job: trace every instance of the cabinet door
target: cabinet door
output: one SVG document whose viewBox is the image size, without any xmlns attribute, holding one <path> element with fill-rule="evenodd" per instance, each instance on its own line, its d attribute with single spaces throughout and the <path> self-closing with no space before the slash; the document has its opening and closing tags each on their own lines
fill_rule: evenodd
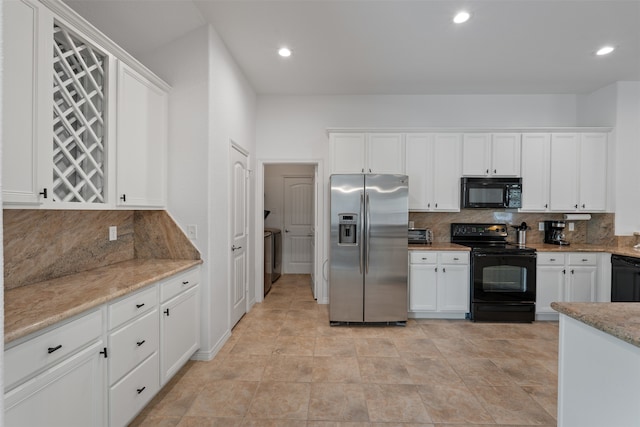
<svg viewBox="0 0 640 427">
<path fill-rule="evenodd" d="M 563 290 L 565 279 L 564 266 L 539 266 L 536 272 L 536 313 L 556 313 L 550 305 L 553 301 L 557 302 L 563 301 Z"/>
<path fill-rule="evenodd" d="M 434 138 L 433 161 L 432 175 L 433 181 L 433 195 L 431 199 L 431 209 L 439 211 L 460 211 L 460 205 L 461 147 L 461 142 L 462 138 L 461 134 L 436 134 Z"/>
<path fill-rule="evenodd" d="M 501 133 L 492 135 L 491 158 L 491 167 L 490 174 L 497 176 L 520 176 L 521 142 L 521 134 L 517 133 Z"/>
<path fill-rule="evenodd" d="M 439 266 L 438 279 L 438 310 L 444 312 L 469 312 L 470 285 L 469 265 L 455 265 L 443 264 Z"/>
<path fill-rule="evenodd" d="M 607 135 L 604 133 L 586 133 L 580 135 L 580 143 L 579 184 L 580 188 L 579 195 L 579 209 L 585 211 L 602 211 L 606 209 L 607 169 Z"/>
<path fill-rule="evenodd" d="M 578 204 L 578 195 L 577 191 L 578 187 L 577 177 L 578 143 L 578 134 L 572 133 L 562 133 L 560 134 L 552 134 L 551 139 L 550 182 L 550 209 L 556 211 L 576 211 Z"/>
<path fill-rule="evenodd" d="M 568 267 L 569 278 L 567 282 L 567 291 L 565 294 L 565 302 L 595 302 L 595 295 L 597 271 L 597 267 Z"/>
<path fill-rule="evenodd" d="M 17 426 L 51 426 L 70 427 L 101 426 L 106 425 L 105 418 L 106 411 L 105 380 L 106 373 L 104 357 L 99 353 L 104 344 L 100 341 L 46 371 L 30 381 L 12 390 L 5 394 L 5 423 L 6 427 Z"/>
<path fill-rule="evenodd" d="M 365 172 L 365 153 L 366 145 L 365 134 L 359 133 L 334 133 L 330 135 L 331 167 L 332 174 L 338 174 L 361 173 Z"/>
<path fill-rule="evenodd" d="M 406 147 L 406 173 L 409 177 L 409 210 L 414 211 L 425 211 L 430 209 L 431 188 L 433 187 L 432 171 L 433 149 L 433 136 L 428 134 L 408 134 L 405 141 Z"/>
<path fill-rule="evenodd" d="M 161 342 L 160 362 L 161 376 L 161 385 L 165 384 L 193 354 L 199 348 L 200 328 L 200 318 L 199 285 L 196 285 L 162 305 L 160 330 Z"/>
<path fill-rule="evenodd" d="M 377 134 L 369 134 L 367 138 L 367 164 L 365 172 L 380 174 L 404 174 L 405 170 L 404 166 L 405 154 L 402 134 L 396 134 L 381 133 Z"/>
<path fill-rule="evenodd" d="M 120 61 L 118 74 L 117 125 L 117 203 L 121 206 L 140 206 L 161 207 L 165 205 L 166 191 L 166 178 L 167 122 L 168 96 L 166 92 L 124 64 Z"/>
<path fill-rule="evenodd" d="M 51 28 L 43 28 L 42 14 L 46 11 L 34 1 L 25 0 L 4 1 L 4 16 L 2 20 L 3 46 L 4 60 L 3 64 L 2 131 L 2 187 L 4 203 L 36 204 L 40 203 L 38 173 L 38 148 L 39 140 L 48 134 L 41 134 L 38 118 L 51 116 L 51 94 L 47 80 L 50 76 L 50 61 L 45 63 L 39 55 L 44 51 L 50 53 L 43 44 L 43 37 L 50 33 Z"/>
<path fill-rule="evenodd" d="M 549 185 L 550 163 L 550 148 L 551 134 L 537 133 L 535 134 L 523 134 L 522 139 L 522 160 L 521 164 L 522 180 L 523 189 L 522 194 L 522 211 L 546 211 L 549 207 Z"/>
<path fill-rule="evenodd" d="M 463 176 L 486 176 L 491 173 L 490 166 L 491 140 L 491 134 L 485 133 L 480 133 L 476 134 L 464 134 L 462 146 L 462 155 L 463 159 L 462 166 L 462 172 Z"/>
<path fill-rule="evenodd" d="M 409 307 L 410 311 L 437 311 L 437 271 L 436 264 L 410 264 L 409 295 Z"/>
</svg>

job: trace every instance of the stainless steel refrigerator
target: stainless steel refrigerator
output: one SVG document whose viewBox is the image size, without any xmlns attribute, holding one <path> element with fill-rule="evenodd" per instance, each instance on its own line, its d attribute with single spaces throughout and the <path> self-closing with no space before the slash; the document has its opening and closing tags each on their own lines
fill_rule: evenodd
<svg viewBox="0 0 640 427">
<path fill-rule="evenodd" d="M 329 317 L 331 324 L 350 322 L 389 322 L 404 323 L 407 319 L 408 235 L 408 177 L 404 175 L 332 175 L 330 179 L 331 195 L 331 228 L 329 300 Z"/>
</svg>

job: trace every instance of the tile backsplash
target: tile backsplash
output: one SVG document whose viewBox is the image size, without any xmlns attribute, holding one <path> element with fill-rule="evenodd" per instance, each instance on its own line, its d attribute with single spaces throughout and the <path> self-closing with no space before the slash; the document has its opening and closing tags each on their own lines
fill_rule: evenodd
<svg viewBox="0 0 640 427">
<path fill-rule="evenodd" d="M 164 211 L 74 210 L 41 210 L 4 209 L 3 213 L 4 249 L 4 288 L 10 289 L 136 258 L 195 259 L 200 259 L 200 254 L 168 214 Z M 118 239 L 110 242 L 108 231 L 109 226 L 117 226 Z"/>
<path fill-rule="evenodd" d="M 413 221 L 416 228 L 432 228 L 434 242 L 450 242 L 450 224 L 455 222 L 484 223 L 505 223 L 509 225 L 519 225 L 524 221 L 532 229 L 527 232 L 527 243 L 544 243 L 544 231 L 538 231 L 538 223 L 547 220 L 563 220 L 563 213 L 550 214 L 542 213 L 522 213 L 503 210 L 477 209 L 464 209 L 459 212 L 439 212 L 435 213 L 427 212 L 409 212 L 409 221 Z M 614 233 L 614 213 L 609 213 L 591 214 L 591 220 L 568 221 L 565 230 L 566 240 L 575 243 L 586 243 L 610 246 L 617 246 L 618 240 Z M 508 240 L 517 241 L 517 232 L 509 226 L 508 231 Z M 568 222 L 573 222 L 575 226 L 575 231 L 568 231 Z"/>
</svg>

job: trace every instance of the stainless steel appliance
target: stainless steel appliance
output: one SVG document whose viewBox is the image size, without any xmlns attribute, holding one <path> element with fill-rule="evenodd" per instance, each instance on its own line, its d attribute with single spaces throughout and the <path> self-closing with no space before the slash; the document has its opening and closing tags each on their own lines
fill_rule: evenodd
<svg viewBox="0 0 640 427">
<path fill-rule="evenodd" d="M 331 196 L 330 291 L 329 319 L 332 325 L 353 322 L 380 322 L 405 324 L 407 319 L 407 288 L 408 266 L 407 258 L 408 238 L 408 177 L 404 175 L 387 175 L 368 174 L 364 175 L 332 175 L 330 179 Z"/>
<path fill-rule="evenodd" d="M 612 269 L 611 280 L 611 302 L 640 302 L 640 258 L 623 256 L 615 254 L 611 256 Z"/>
<path fill-rule="evenodd" d="M 264 288 L 264 296 L 268 293 L 271 288 L 272 284 L 272 271 L 273 267 L 272 254 L 273 249 L 272 238 L 272 232 L 264 230 L 264 280 L 263 284 Z"/>
<path fill-rule="evenodd" d="M 408 228 L 408 244 L 431 244 L 433 237 L 432 230 L 428 229 L 420 228 Z"/>
<path fill-rule="evenodd" d="M 463 177 L 461 180 L 461 208 L 473 209 L 476 208 L 505 208 L 512 209 L 521 208 L 522 188 L 522 178 L 473 178 Z"/>
<path fill-rule="evenodd" d="M 276 228 L 266 228 L 264 229 L 272 234 L 272 258 L 271 279 L 272 283 L 279 279 L 281 275 L 282 263 L 282 234 L 280 229 Z"/>
<path fill-rule="evenodd" d="M 536 283 L 536 250 L 507 242 L 507 224 L 469 223 L 453 223 L 451 227 L 451 242 L 471 247 L 470 298 L 470 318 L 475 321 L 533 322 L 535 318 Z"/>
<path fill-rule="evenodd" d="M 565 221 L 550 220 L 546 220 L 544 223 L 544 243 L 554 244 L 559 245 L 569 245 L 570 243 L 565 240 L 564 230 L 565 228 Z"/>
</svg>

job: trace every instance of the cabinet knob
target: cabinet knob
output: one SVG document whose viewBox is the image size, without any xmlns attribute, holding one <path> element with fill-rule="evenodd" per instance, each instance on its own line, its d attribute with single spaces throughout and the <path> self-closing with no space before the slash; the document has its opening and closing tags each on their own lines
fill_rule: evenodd
<svg viewBox="0 0 640 427">
<path fill-rule="evenodd" d="M 544 207 L 547 208 L 548 208 L 548 204 L 545 204 Z"/>
<path fill-rule="evenodd" d="M 446 273 L 446 269 L 447 268 L 443 267 L 442 272 L 445 273 Z"/>
<path fill-rule="evenodd" d="M 439 207 L 438 206 L 438 203 L 435 203 L 435 208 Z"/>
<path fill-rule="evenodd" d="M 435 272 L 439 271 L 438 270 L 437 266 L 436 268 L 435 266 Z"/>
<path fill-rule="evenodd" d="M 169 308 L 167 308 L 164 312 L 165 315 L 168 316 L 169 316 L 170 310 L 169 312 Z"/>
<path fill-rule="evenodd" d="M 120 197 L 120 199 L 122 202 L 126 202 L 126 194 L 122 194 Z"/>
<path fill-rule="evenodd" d="M 577 209 L 578 208 L 578 204 L 576 204 L 573 206 Z"/>
<path fill-rule="evenodd" d="M 574 269 L 571 269 L 571 274 L 574 274 Z"/>
<path fill-rule="evenodd" d="M 42 192 L 39 193 L 39 195 L 43 196 L 44 200 L 45 199 L 48 197 L 48 193 L 47 188 L 44 188 Z"/>
<path fill-rule="evenodd" d="M 137 346 L 139 347 L 143 345 L 146 341 L 147 340 L 144 340 L 136 342 Z"/>
<path fill-rule="evenodd" d="M 428 203 L 427 207 L 430 208 L 430 203 Z"/>
<path fill-rule="evenodd" d="M 136 308 L 138 308 L 138 309 L 144 306 L 145 304 L 146 303 L 142 303 L 140 304 L 136 304 Z"/>
<path fill-rule="evenodd" d="M 143 387 L 136 390 L 138 394 L 141 394 L 146 388 L 146 386 Z"/>
<path fill-rule="evenodd" d="M 584 209 L 586 207 L 585 204 L 582 204 L 582 208 Z"/>
<path fill-rule="evenodd" d="M 563 269 L 562 272 L 564 274 L 566 274 L 566 269 Z"/>
<path fill-rule="evenodd" d="M 497 169 L 494 169 L 493 173 L 496 174 L 497 174 Z"/>
<path fill-rule="evenodd" d="M 486 174 L 489 174 L 489 169 L 486 169 Z"/>
</svg>

